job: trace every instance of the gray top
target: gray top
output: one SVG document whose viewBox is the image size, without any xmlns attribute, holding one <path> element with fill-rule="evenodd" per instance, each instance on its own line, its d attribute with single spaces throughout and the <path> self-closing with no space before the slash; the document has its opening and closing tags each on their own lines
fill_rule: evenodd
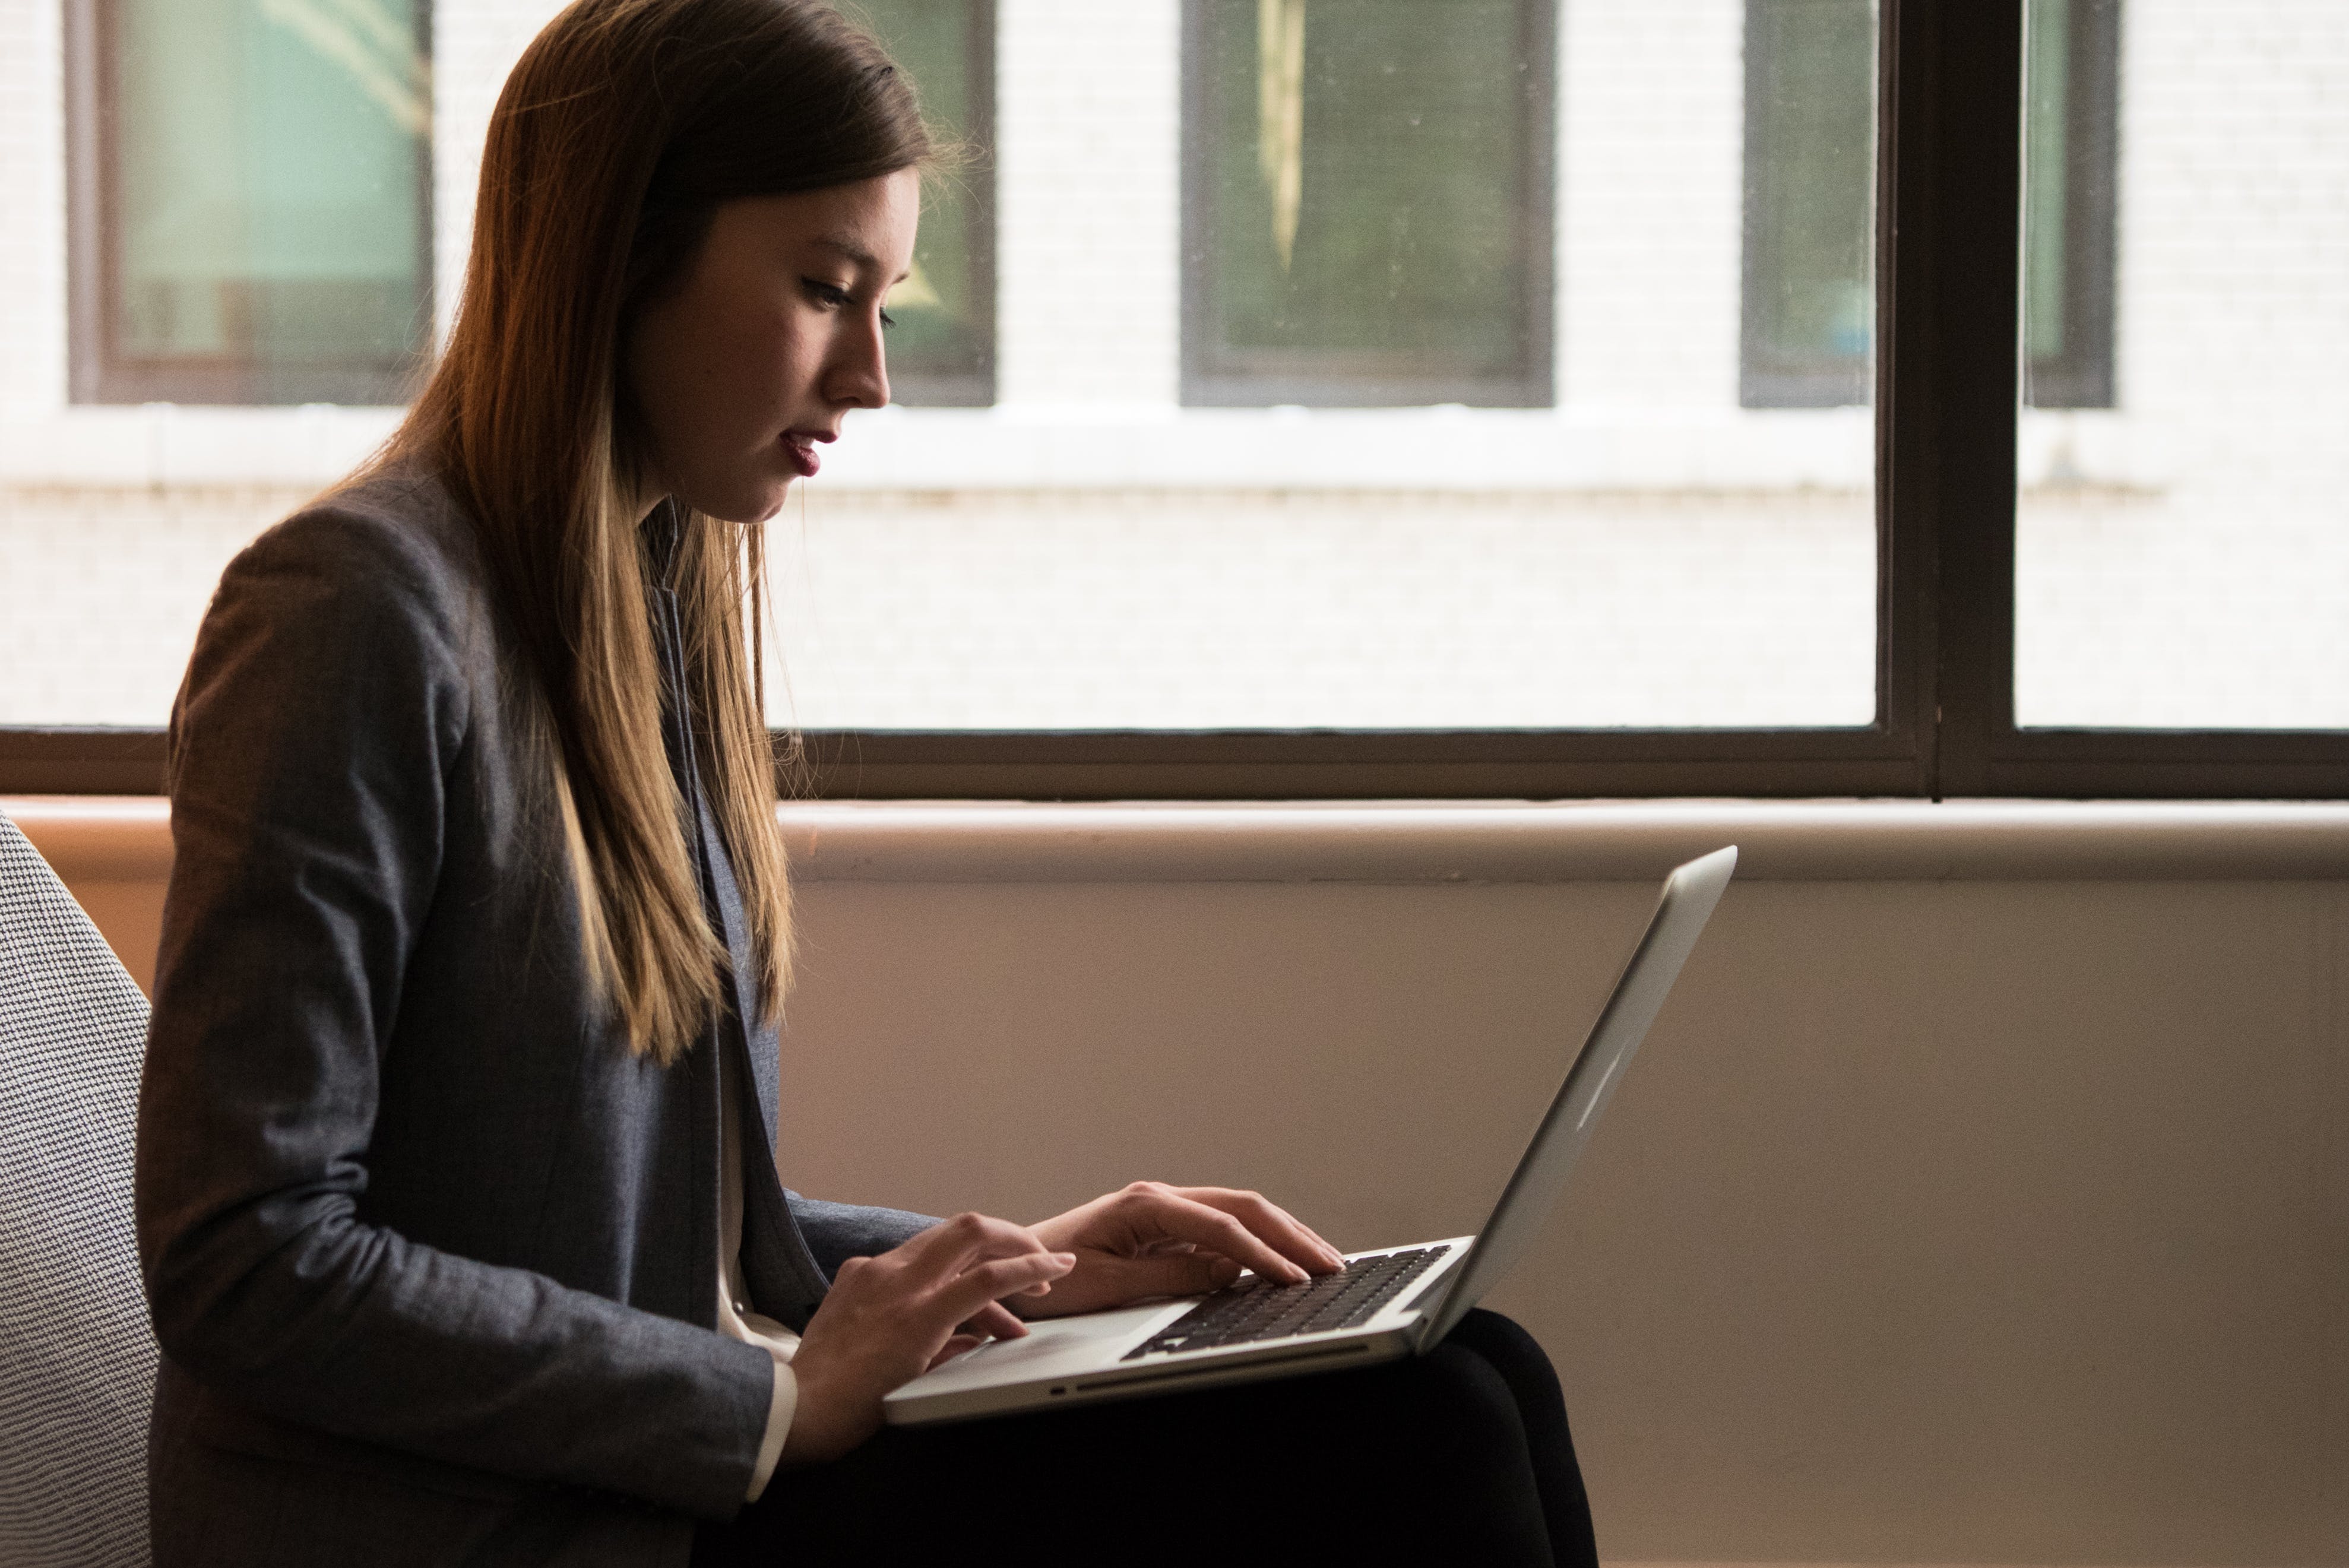
<svg viewBox="0 0 2349 1568">
<path fill-rule="evenodd" d="M 139 1131 L 137 1228 L 162 1361 L 150 1446 L 156 1557 L 160 1563 L 683 1563 L 694 1516 L 726 1518 L 746 1495 L 773 1377 L 766 1352 L 715 1333 L 720 1048 L 747 1053 L 746 1143 L 772 1148 L 780 1083 L 772 1027 L 741 1027 L 740 1002 L 671 1069 L 635 1058 L 587 985 L 560 820 L 523 741 L 534 721 L 469 524 L 431 479 L 395 473 L 329 497 L 268 531 L 230 564 L 206 617 L 172 717 L 174 864 L 165 911 Z M 755 1310 L 802 1327 L 842 1258 L 890 1248 L 931 1222 L 918 1215 L 802 1200 L 757 1161 L 746 1189 L 742 1265 Z M 698 811 L 705 892 L 744 973 L 748 954 L 730 871 Z"/>
</svg>

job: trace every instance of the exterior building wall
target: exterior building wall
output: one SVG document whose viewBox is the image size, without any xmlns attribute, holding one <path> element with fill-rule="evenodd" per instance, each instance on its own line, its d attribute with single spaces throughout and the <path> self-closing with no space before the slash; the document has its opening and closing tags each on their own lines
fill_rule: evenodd
<svg viewBox="0 0 2349 1568">
<path fill-rule="evenodd" d="M 1700 492 L 1124 489 L 905 493 L 818 490 L 770 526 L 780 664 L 769 672 L 771 717 L 806 727 L 1125 727 L 1137 713 L 1168 727 L 1640 727 L 1661 714 L 1707 725 L 1866 724 L 1873 713 L 1873 531 L 1847 498 L 1804 491 Z"/>
<path fill-rule="evenodd" d="M 1003 405 L 1079 411 L 1079 419 L 1128 408 L 1163 418 L 1176 405 L 1179 355 L 1179 35 L 1176 0 L 1000 0 L 998 25 L 999 263 L 999 395 Z"/>
<path fill-rule="evenodd" d="M 432 145 L 434 198 L 435 315 L 444 335 L 461 288 L 482 149 L 491 115 L 506 77 L 532 38 L 563 7 L 564 0 L 464 0 L 433 5 L 432 30 L 434 109 Z"/>
<path fill-rule="evenodd" d="M 1742 237 L 1743 0 L 1568 0 L 1559 26 L 1558 366 L 1560 403 L 1571 407 L 1735 409 L 1738 400 Z"/>
<path fill-rule="evenodd" d="M 2335 0 L 2273 0 L 2219 7 L 2187 0 L 2127 0 L 2122 25 L 2116 413 L 2036 414 L 2025 422 L 2026 477 L 2042 481 L 2026 499 L 2018 535 L 2018 711 L 2025 722 L 2349 726 L 2349 532 L 2342 527 L 2349 484 L 2349 27 Z M 2117 436 L 2132 449 L 2125 465 L 2088 449 Z"/>
<path fill-rule="evenodd" d="M 66 162 L 64 153 L 64 53 L 59 5 L 0 0 L 0 196 L 8 217 L 0 223 L 0 418 L 24 418 L 62 405 L 67 390 Z"/>
<path fill-rule="evenodd" d="M 0 495 L 0 723 L 149 726 L 160 725 L 180 681 L 204 607 L 224 564 L 254 535 L 302 503 L 316 488 L 260 483 L 148 485 L 87 481 L 12 485 Z"/>
<path fill-rule="evenodd" d="M 1557 407 L 1543 410 L 1243 410 L 1181 408 L 1178 0 L 1000 0 L 998 46 L 999 407 L 864 414 L 778 531 L 794 713 L 806 724 L 1316 723 L 1693 723 L 1860 722 L 1873 622 L 1871 429 L 1867 411 L 1739 408 L 1743 0 L 1564 0 L 1558 33 Z M 2333 0 L 2127 0 L 2121 93 L 2118 409 L 2026 416 L 2019 590 L 2022 713 L 2052 721 L 2349 724 L 2349 537 L 2334 524 L 2348 469 L 2349 36 Z M 0 560 L 42 567 L 0 574 L 0 723 L 158 723 L 219 564 L 270 517 L 331 481 L 383 438 L 393 409 L 84 407 L 67 404 L 63 44 L 58 0 L 0 1 Z M 481 135 L 502 77 L 554 0 L 489 0 L 436 10 L 436 300 L 444 326 L 460 280 Z"/>
</svg>

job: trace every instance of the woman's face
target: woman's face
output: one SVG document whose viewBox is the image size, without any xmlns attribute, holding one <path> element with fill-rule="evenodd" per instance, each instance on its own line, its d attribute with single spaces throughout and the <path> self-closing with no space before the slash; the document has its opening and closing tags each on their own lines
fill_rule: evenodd
<svg viewBox="0 0 2349 1568">
<path fill-rule="evenodd" d="M 740 522 L 761 521 L 778 511 L 791 481 L 817 471 L 816 444 L 835 440 L 848 409 L 882 407 L 889 397 L 883 342 L 883 298 L 909 268 L 918 214 L 918 176 L 912 170 L 807 192 L 739 200 L 720 206 L 681 284 L 641 313 L 624 346 L 629 387 L 647 429 L 657 490 L 717 518 Z"/>
</svg>

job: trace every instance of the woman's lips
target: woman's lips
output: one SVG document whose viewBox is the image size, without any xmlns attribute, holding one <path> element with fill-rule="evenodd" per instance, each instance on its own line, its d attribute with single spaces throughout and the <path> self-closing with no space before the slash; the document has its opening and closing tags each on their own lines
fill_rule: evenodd
<svg viewBox="0 0 2349 1568">
<path fill-rule="evenodd" d="M 811 438 L 804 437 L 792 433 L 786 433 L 782 438 L 782 444 L 789 460 L 802 478 L 813 478 L 819 470 L 821 465 Z"/>
</svg>

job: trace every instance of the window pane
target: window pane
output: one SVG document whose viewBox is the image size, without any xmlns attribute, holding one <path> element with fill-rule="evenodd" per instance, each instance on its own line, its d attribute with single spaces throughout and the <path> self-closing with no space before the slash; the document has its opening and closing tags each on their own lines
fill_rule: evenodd
<svg viewBox="0 0 2349 1568">
<path fill-rule="evenodd" d="M 926 397 L 919 363 L 995 303 L 993 406 L 861 412 L 769 531 L 771 716 L 813 728 L 1420 728 L 1866 725 L 1876 710 L 1874 431 L 1868 406 L 1748 409 L 1739 401 L 1747 109 L 1744 6 L 1722 0 L 1573 0 L 1572 5 L 1306 0 L 1297 65 L 1299 227 L 1290 263 L 1328 282 L 1296 294 L 1297 335 L 1247 353 L 1395 356 L 1457 376 L 1475 360 L 1423 336 L 1435 320 L 1483 356 L 1507 311 L 1556 313 L 1530 327 L 1539 407 L 1186 407 L 1199 287 L 1232 271 L 1232 320 L 1263 320 L 1278 263 L 1261 149 L 1198 136 L 1200 27 L 1217 19 L 1250 62 L 1232 113 L 1252 139 L 1262 130 L 1264 7 L 1053 1 L 1000 7 L 993 50 L 962 45 L 963 77 L 938 64 L 965 36 L 952 8 L 854 1 L 895 38 L 937 119 L 984 145 L 987 163 L 958 177 L 998 205 L 1001 264 L 930 203 L 919 256 L 943 306 L 930 318 L 899 302 L 893 377 L 905 397 Z M 158 723 L 167 712 L 205 595 L 234 549 L 361 458 L 391 428 L 388 410 L 55 407 L 0 341 L 0 419 L 35 421 L 1 490 L 0 581 L 0 723 Z M 1388 220 L 1313 228 L 1319 152 L 1341 153 L 1314 117 L 1316 47 L 1337 66 L 1392 44 L 1405 15 L 1462 23 L 1393 64 L 1499 73 L 1439 101 L 1454 118 L 1378 131 L 1516 160 L 1529 181 L 1499 211 L 1470 206 L 1516 184 L 1348 162 Z M 526 29 L 501 7 L 440 6 L 432 25 L 448 157 L 465 158 Z M 1257 272 L 1185 250 L 1207 175 L 1249 195 Z M 1874 98 L 1865 36 L 1834 90 L 1863 125 Z M 1485 274 L 1449 293 L 1416 271 L 1431 253 L 1444 265 L 1511 267 L 1526 290 Z M 9 209 L 64 253 L 63 219 L 21 184 Z M 447 179 L 436 225 L 454 255 L 472 192 Z M 1504 253 L 1453 232 L 1473 211 L 1519 238 Z M 1866 196 L 1870 139 L 1827 175 Z M 1360 361 L 1324 359 L 1328 387 L 1361 391 Z M 1390 244 L 1396 223 L 1434 251 Z M 1835 210 L 1795 182 L 1804 211 Z"/>
<path fill-rule="evenodd" d="M 1876 71 L 1872 0 L 1749 0 L 1746 10 L 1745 263 L 1741 395 L 1747 407 L 1830 407 L 1868 401 L 1873 317 L 1874 103 L 1864 88 Z M 2116 0 L 2050 0 L 2033 8 L 2029 32 L 2028 137 L 2036 150 L 2028 164 L 2025 201 L 2030 215 L 2024 283 L 2029 400 L 2038 407 L 2105 407 L 2111 401 L 2114 83 Z"/>
<path fill-rule="evenodd" d="M 2025 67 L 2025 131 L 2024 203 L 2023 323 L 2026 346 L 2061 347 L 2064 335 L 2064 257 L 2069 227 L 2066 198 L 2076 183 L 2067 179 L 2070 145 L 2068 131 L 2071 3 L 2067 0 L 2041 0 L 2027 12 Z"/>
<path fill-rule="evenodd" d="M 2024 220 L 2025 246 L 2023 287 L 2026 401 L 2038 407 L 2110 407 L 2113 394 L 2116 96 L 2119 7 L 2117 0 L 2036 0 L 2027 13 Z"/>
<path fill-rule="evenodd" d="M 1744 300 L 1742 398 L 1749 407 L 1832 407 L 1869 401 L 1873 307 L 1876 31 L 1873 0 L 1749 0 L 1745 14 Z"/>
<path fill-rule="evenodd" d="M 1251 3 L 1190 7 L 1185 97 L 1177 98 L 1148 6 L 1006 8 L 1001 48 L 1005 407 L 963 430 L 908 417 L 851 430 L 778 536 L 773 717 L 816 729 L 1354 728 L 1866 725 L 1875 713 L 1874 435 L 1864 375 L 1852 407 L 1745 410 L 1738 399 L 1744 26 L 1742 6 L 1584 0 L 1559 8 L 1308 0 L 1302 8 Z M 1448 293 L 1421 262 L 1500 268 L 1485 239 L 1555 215 L 1555 407 L 1197 407 L 1201 320 L 1223 323 L 1217 365 L 1257 402 L 1345 391 L 1337 368 L 1383 355 L 1437 364 L 1433 322 L 1464 335 L 1507 292 L 1498 284 Z M 1870 287 L 1875 10 L 1844 15 L 1857 70 L 1816 89 L 1842 95 L 1857 161 L 1786 177 L 1807 211 L 1839 212 L 1861 297 Z M 1449 249 L 1393 251 L 1393 233 L 1435 240 L 1506 183 L 1476 181 L 1466 159 L 1504 157 L 1522 112 L 1518 66 L 1550 73 L 1548 189 Z M 1315 96 L 1352 66 L 1479 74 L 1476 93 L 1370 95 L 1363 157 L 1316 117 Z M 1297 125 L 1297 226 L 1285 273 L 1278 228 L 1282 123 Z M 1183 263 L 1164 242 L 1175 149 L 1185 159 Z M 1180 289 L 1185 383 L 1173 385 L 1167 298 Z M 1508 53 L 1512 30 L 1556 22 L 1542 56 Z M 1805 181 L 1849 180 L 1861 205 L 1814 200 Z M 1317 182 L 1325 166 L 1358 180 L 1358 211 Z M 1442 103 L 1455 122 L 1414 162 Z M 1201 250 L 1203 191 L 1216 209 Z"/>
<path fill-rule="evenodd" d="M 2033 0 L 2029 15 L 2037 64 L 2043 37 L 2066 37 L 2075 53 L 2065 79 L 2077 84 L 2085 20 L 2099 26 L 2117 63 L 2107 209 L 2118 214 L 2109 409 L 2035 408 L 2023 415 L 2019 480 L 2015 708 L 2023 725 L 2217 727 L 2349 727 L 2349 11 L 2330 0 L 2135 4 Z M 2025 270 L 2042 265 L 2045 224 L 2083 211 L 2077 200 L 2040 200 L 2053 165 L 2081 177 L 2075 144 L 2083 120 L 2033 113 L 2027 155 Z M 2029 374 L 2037 384 L 2044 363 L 2034 342 Z"/>
<path fill-rule="evenodd" d="M 894 397 L 907 405 L 984 405 L 993 402 L 994 326 L 992 114 L 993 34 L 991 0 L 858 0 L 854 7 L 918 87 L 926 119 L 961 156 L 927 181 L 912 275 L 891 294 L 888 309 L 897 324 L 887 341 Z"/>
<path fill-rule="evenodd" d="M 426 176 L 431 105 L 418 0 L 126 0 L 109 8 L 114 122 L 109 232 L 116 248 L 100 382 L 106 400 L 398 402 L 429 330 Z"/>
<path fill-rule="evenodd" d="M 1547 405 L 1551 399 L 1546 326 L 1550 261 L 1547 187 L 1548 32 L 1519 0 L 1200 0 L 1193 18 L 1193 193 L 1185 250 L 1198 269 L 1186 330 L 1188 401 L 1211 403 Z"/>
</svg>

